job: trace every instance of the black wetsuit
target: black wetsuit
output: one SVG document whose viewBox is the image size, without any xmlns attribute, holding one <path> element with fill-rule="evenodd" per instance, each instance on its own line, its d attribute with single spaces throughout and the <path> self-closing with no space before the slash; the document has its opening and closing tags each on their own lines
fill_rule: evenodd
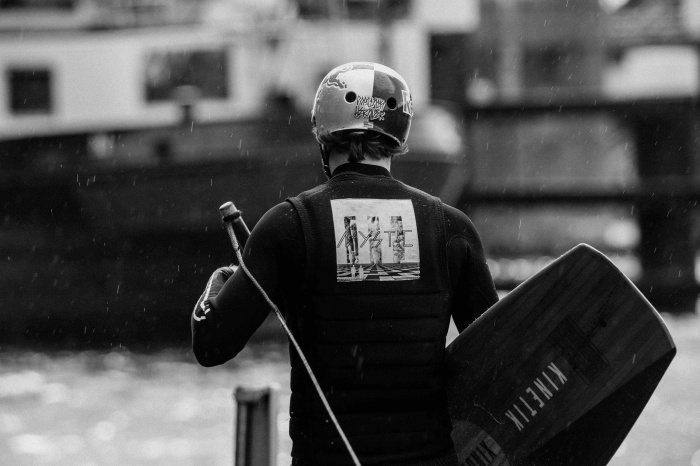
<svg viewBox="0 0 700 466">
<path fill-rule="evenodd" d="M 256 225 L 243 253 L 246 265 L 283 312 L 311 364 L 338 419 L 363 465 L 456 465 L 440 370 L 450 316 L 460 331 L 498 300 L 478 235 L 471 221 L 461 212 L 424 193 L 395 180 L 384 168 L 363 164 L 347 164 L 337 168 L 330 181 L 272 208 Z M 207 366 L 224 363 L 235 356 L 269 314 L 269 306 L 240 269 L 224 284 L 221 278 L 214 279 L 193 315 L 193 350 L 199 362 Z M 291 348 L 292 384 L 290 435 L 294 442 L 292 454 L 296 465 L 352 464 L 295 352 Z"/>
</svg>

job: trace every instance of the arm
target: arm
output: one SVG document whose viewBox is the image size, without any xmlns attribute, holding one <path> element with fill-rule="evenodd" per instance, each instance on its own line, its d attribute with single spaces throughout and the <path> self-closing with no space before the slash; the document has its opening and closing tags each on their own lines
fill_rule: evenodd
<svg viewBox="0 0 700 466">
<path fill-rule="evenodd" d="M 267 302 L 247 276 L 242 268 L 238 268 L 229 278 L 219 268 L 212 276 L 203 296 L 198 302 L 191 319 L 193 352 L 199 363 L 207 367 L 222 364 L 235 357 L 243 348 L 253 334 L 267 318 L 270 308 Z M 303 237 L 297 215 L 290 203 L 282 203 L 269 210 L 254 228 L 243 252 L 243 259 L 248 269 L 274 302 L 283 310 L 283 290 L 286 286 L 285 264 L 296 264 L 293 270 L 298 270 L 303 257 Z"/>
<path fill-rule="evenodd" d="M 452 317 L 459 332 L 461 332 L 472 322 L 490 307 L 497 302 L 498 298 L 492 278 L 486 262 L 485 254 L 481 240 L 475 227 L 469 218 L 462 212 L 449 206 L 445 206 L 445 216 L 447 239 L 447 247 L 451 285 L 453 292 Z"/>
</svg>

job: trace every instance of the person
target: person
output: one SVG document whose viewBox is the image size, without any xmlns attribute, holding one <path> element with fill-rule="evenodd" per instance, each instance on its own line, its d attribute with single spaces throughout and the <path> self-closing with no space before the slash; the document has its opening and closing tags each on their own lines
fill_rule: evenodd
<svg viewBox="0 0 700 466">
<path fill-rule="evenodd" d="M 302 348 L 339 423 L 362 465 L 443 466 L 457 464 L 441 371 L 450 317 L 460 332 L 498 300 L 478 232 L 464 213 L 392 177 L 390 170 L 393 158 L 405 153 L 413 111 L 411 95 L 404 79 L 391 68 L 375 63 L 353 62 L 333 69 L 320 83 L 313 106 L 312 123 L 328 181 L 272 207 L 254 227 L 243 252 L 244 263 L 285 317 L 287 325 Z M 235 357 L 268 315 L 270 306 L 242 269 L 220 268 L 212 276 L 192 315 L 193 352 L 200 365 L 219 365 Z M 291 455 L 293 466 L 354 464 L 294 349 L 290 347 L 291 385 L 289 432 L 293 442 Z M 400 253 L 395 258 L 398 218 L 400 222 Z"/>
</svg>

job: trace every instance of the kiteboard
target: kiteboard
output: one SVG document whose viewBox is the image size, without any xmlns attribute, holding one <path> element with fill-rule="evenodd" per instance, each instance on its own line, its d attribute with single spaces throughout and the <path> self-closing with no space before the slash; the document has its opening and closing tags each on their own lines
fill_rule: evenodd
<svg viewBox="0 0 700 466">
<path fill-rule="evenodd" d="M 610 260 L 590 246 L 582 243 L 521 284 L 482 315 L 447 347 L 446 374 L 448 400 L 453 426 L 452 434 L 460 465 L 477 466 L 605 465 L 609 462 L 636 421 L 676 353 L 676 347 L 660 315 L 631 282 Z"/>
</svg>

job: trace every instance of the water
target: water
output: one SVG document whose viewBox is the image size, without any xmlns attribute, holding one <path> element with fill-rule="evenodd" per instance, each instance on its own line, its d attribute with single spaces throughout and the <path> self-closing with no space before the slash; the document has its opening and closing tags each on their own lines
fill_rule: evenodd
<svg viewBox="0 0 700 466">
<path fill-rule="evenodd" d="M 288 359 L 279 347 L 268 352 L 248 350 L 238 361 L 210 369 L 199 367 L 189 353 L 167 351 L 152 355 L 138 355 L 125 352 L 40 354 L 36 353 L 4 353 L 0 359 L 0 456 L 2 464 L 25 465 L 47 464 L 58 465 L 233 465 L 233 421 L 234 417 L 233 388 L 238 385 L 261 386 L 273 381 L 288 387 Z"/>
<path fill-rule="evenodd" d="M 278 466 L 288 466 L 291 445 L 288 435 L 289 366 L 286 345 L 268 344 L 247 348 L 236 360 L 215 368 L 201 368 L 187 350 L 171 350 L 148 355 L 119 351 L 104 353 L 40 353 L 21 351 L 0 352 L 0 456 L 2 464 L 87 466 L 106 465 L 205 465 L 220 466 L 233 464 L 234 412 L 233 390 L 237 386 L 257 387 L 276 382 L 282 387 L 278 420 L 279 438 Z M 645 410 L 610 464 L 614 466 L 643 465 L 700 466 L 700 319 L 697 315 L 681 317 L 663 315 L 678 346 L 678 353 Z"/>
</svg>

